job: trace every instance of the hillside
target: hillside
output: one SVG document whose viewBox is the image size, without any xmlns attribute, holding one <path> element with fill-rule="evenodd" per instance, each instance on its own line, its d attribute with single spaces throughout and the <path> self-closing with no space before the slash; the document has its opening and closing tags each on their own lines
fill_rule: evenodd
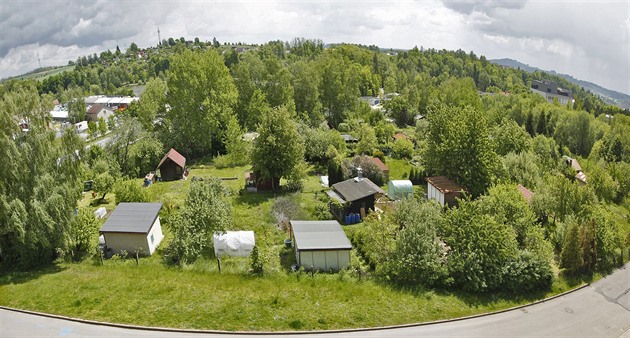
<svg viewBox="0 0 630 338">
<path fill-rule="evenodd" d="M 630 95 L 629 95 L 605 88 L 594 83 L 574 78 L 570 75 L 558 73 L 552 70 L 550 71 L 531 66 L 509 58 L 502 59 L 496 59 L 490 60 L 491 63 L 512 68 L 519 68 L 522 70 L 532 73 L 536 71 L 539 71 L 555 75 L 561 77 L 574 84 L 580 86 L 589 91 L 597 95 L 601 98 L 608 104 L 614 105 L 624 109 L 630 109 Z"/>
</svg>

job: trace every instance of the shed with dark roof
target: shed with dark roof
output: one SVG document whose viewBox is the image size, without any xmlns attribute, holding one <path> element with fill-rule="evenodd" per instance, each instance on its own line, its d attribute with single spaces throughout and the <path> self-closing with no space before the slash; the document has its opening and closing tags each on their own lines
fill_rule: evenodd
<svg viewBox="0 0 630 338">
<path fill-rule="evenodd" d="M 175 149 L 171 148 L 167 154 L 163 158 L 160 162 L 157 168 L 160 170 L 161 179 L 164 181 L 168 181 L 181 179 L 184 177 L 186 158 L 179 153 Z"/>
<path fill-rule="evenodd" d="M 350 265 L 350 251 L 353 247 L 338 222 L 333 220 L 315 221 L 304 221 L 290 220 L 292 235 L 295 249 L 297 264 L 308 270 L 335 271 L 345 268 Z"/>
<path fill-rule="evenodd" d="M 433 199 L 439 202 L 442 206 L 447 205 L 451 207 L 456 206 L 457 204 L 456 198 L 462 198 L 465 191 L 462 187 L 448 178 L 443 176 L 426 177 L 427 185 L 427 199 Z"/>
<path fill-rule="evenodd" d="M 100 230 L 104 237 L 107 248 L 112 250 L 115 253 L 119 253 L 124 250 L 129 253 L 140 251 L 141 253 L 151 255 L 164 237 L 161 228 L 160 220 L 158 215 L 163 203 L 120 203 L 112 213 Z"/>
<path fill-rule="evenodd" d="M 367 178 L 359 177 L 353 178 L 333 184 L 333 190 L 326 193 L 333 199 L 338 201 L 341 206 L 336 203 L 331 203 L 331 212 L 341 221 L 345 221 L 345 216 L 349 214 L 360 214 L 363 220 L 369 210 L 374 208 L 374 204 L 377 199 L 386 193 L 382 189 Z"/>
</svg>

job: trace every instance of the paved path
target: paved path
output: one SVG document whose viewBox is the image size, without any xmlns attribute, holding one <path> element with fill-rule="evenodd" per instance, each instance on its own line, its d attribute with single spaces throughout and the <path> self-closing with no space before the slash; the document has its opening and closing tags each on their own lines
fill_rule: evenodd
<svg viewBox="0 0 630 338">
<path fill-rule="evenodd" d="M 619 337 L 630 338 L 630 263 L 623 268 L 589 286 L 564 296 L 545 302 L 498 314 L 444 323 L 392 329 L 355 332 L 317 334 L 287 335 L 287 337 L 359 337 L 363 338 L 376 337 L 604 337 Z M 226 335 L 188 332 L 170 332 L 113 327 L 75 322 L 61 319 L 51 318 L 0 309 L 0 337 L 175 337 L 220 337 Z"/>
</svg>

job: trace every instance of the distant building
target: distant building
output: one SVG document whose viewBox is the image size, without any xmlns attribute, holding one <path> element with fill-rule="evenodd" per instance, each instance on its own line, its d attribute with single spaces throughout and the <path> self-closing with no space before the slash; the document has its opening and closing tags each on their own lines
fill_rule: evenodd
<svg viewBox="0 0 630 338">
<path fill-rule="evenodd" d="M 560 88 L 557 83 L 552 81 L 546 80 L 538 81 L 540 80 L 533 80 L 531 88 L 532 91 L 541 95 L 549 102 L 553 102 L 555 98 L 560 104 L 565 105 L 570 102 L 573 105 L 573 95 L 571 90 Z"/>
<path fill-rule="evenodd" d="M 100 104 L 95 104 L 93 105 L 88 107 L 87 112 L 87 120 L 90 121 L 96 122 L 100 119 L 103 119 L 107 121 L 114 113 L 113 109 L 104 105 Z"/>
<path fill-rule="evenodd" d="M 574 169 L 576 173 L 575 178 L 580 184 L 587 184 L 587 178 L 580 165 L 577 159 L 570 158 L 569 156 L 564 155 L 563 158 L 566 164 Z"/>
</svg>

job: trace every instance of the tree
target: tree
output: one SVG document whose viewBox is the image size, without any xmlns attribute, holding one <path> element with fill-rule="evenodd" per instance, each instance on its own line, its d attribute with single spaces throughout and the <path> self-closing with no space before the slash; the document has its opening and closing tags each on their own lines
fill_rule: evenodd
<svg viewBox="0 0 630 338">
<path fill-rule="evenodd" d="M 198 157 L 223 151 L 224 147 L 223 141 L 226 125 L 233 113 L 232 108 L 236 104 L 237 94 L 232 78 L 221 57 L 214 49 L 201 53 L 195 53 L 189 50 L 185 50 L 173 57 L 169 68 L 167 85 L 168 89 L 167 102 L 171 108 L 165 115 L 166 133 L 163 140 L 165 144 L 182 150 L 184 154 L 193 157 Z"/>
<path fill-rule="evenodd" d="M 108 130 L 106 121 L 102 118 L 98 120 L 98 131 L 100 135 L 104 135 L 107 133 L 107 129 Z"/>
<path fill-rule="evenodd" d="M 414 147 L 412 142 L 404 138 L 400 138 L 395 140 L 392 146 L 392 157 L 400 159 L 411 159 L 413 155 Z"/>
<path fill-rule="evenodd" d="M 93 210 L 89 208 L 84 207 L 79 209 L 78 213 L 73 218 L 69 230 L 69 239 L 70 243 L 69 248 L 71 256 L 75 260 L 79 260 L 85 256 L 92 249 L 96 243 L 100 226 L 100 222 L 95 216 Z"/>
<path fill-rule="evenodd" d="M 144 131 L 141 125 L 136 118 L 124 117 L 116 127 L 112 131 L 109 143 L 108 142 L 105 150 L 118 165 L 122 174 L 128 176 L 137 177 L 138 173 L 130 159 L 130 154 L 135 142 L 139 140 L 142 136 Z"/>
<path fill-rule="evenodd" d="M 291 120 L 289 112 L 286 107 L 282 107 L 272 109 L 266 113 L 258 129 L 259 137 L 255 139 L 252 151 L 252 165 L 255 172 L 259 172 L 262 178 L 266 180 L 271 180 L 273 189 L 276 190 L 275 182 L 281 178 L 289 176 L 297 165 L 303 160 L 304 154 L 304 145 L 298 133 L 295 123 Z"/>
<path fill-rule="evenodd" d="M 156 119 L 164 117 L 166 112 L 166 96 L 167 88 L 166 83 L 161 78 L 157 77 L 147 81 L 145 89 L 142 93 L 136 110 L 137 118 L 144 128 L 145 130 L 149 131 L 153 130 Z"/>
<path fill-rule="evenodd" d="M 112 190 L 117 180 L 108 172 L 104 172 L 95 176 L 93 180 L 93 187 L 94 191 L 98 192 L 103 194 L 100 200 L 101 202 L 105 200 L 106 195 Z"/>
<path fill-rule="evenodd" d="M 485 117 L 481 111 L 469 107 L 463 108 L 450 108 L 443 106 L 429 113 L 429 125 L 427 139 L 427 146 L 424 161 L 430 172 L 447 176 L 467 188 L 474 197 L 481 195 L 488 189 L 495 178 L 499 163 L 499 159 L 492 146 Z"/>
<path fill-rule="evenodd" d="M 575 273 L 579 271 L 582 267 L 583 262 L 581 253 L 580 249 L 579 232 L 580 227 L 577 223 L 573 223 L 570 227 L 567 235 L 562 246 L 562 249 L 560 257 L 560 267 L 566 269 L 571 273 Z"/>
<path fill-rule="evenodd" d="M 383 172 L 378 165 L 373 162 L 370 156 L 364 155 L 359 155 L 352 158 L 351 164 L 347 164 L 346 167 L 348 168 L 347 173 L 344 178 L 352 177 L 356 172 L 354 171 L 358 168 L 362 168 L 363 176 L 367 178 L 371 181 L 378 186 L 384 185 L 384 176 Z"/>
<path fill-rule="evenodd" d="M 585 111 L 565 111 L 559 118 L 555 129 L 554 138 L 560 146 L 567 146 L 571 152 L 586 157 L 589 155 L 595 141 L 595 130 L 592 123 L 593 117 Z"/>
<path fill-rule="evenodd" d="M 530 137 L 527 132 L 514 121 L 506 117 L 501 123 L 494 128 L 492 132 L 496 153 L 499 155 L 504 156 L 511 152 L 518 153 L 528 150 L 529 146 Z"/>
<path fill-rule="evenodd" d="M 224 143 L 225 143 L 228 161 L 231 166 L 243 165 L 249 162 L 249 150 L 247 141 L 243 140 L 243 133 L 236 117 L 232 115 L 228 120 Z"/>
<path fill-rule="evenodd" d="M 344 152 L 346 148 L 345 143 L 339 132 L 335 130 L 328 130 L 320 128 L 316 129 L 312 129 L 308 127 L 304 126 L 301 129 L 300 133 L 303 137 L 305 145 L 305 160 L 312 162 L 316 162 L 330 159 L 329 155 L 330 153 L 330 147 L 335 148 L 335 153 Z"/>
<path fill-rule="evenodd" d="M 214 232 L 222 232 L 230 228 L 232 223 L 231 214 L 231 204 L 226 194 L 226 189 L 218 178 L 211 178 L 203 181 L 192 182 L 183 207 L 173 217 L 168 223 L 173 236 L 168 249 L 168 253 L 178 264 L 194 262 L 208 248 L 212 246 L 212 237 Z"/>
<path fill-rule="evenodd" d="M 405 199 L 395 206 L 394 217 L 401 229 L 396 236 L 395 247 L 392 254 L 392 258 L 385 263 L 394 280 L 402 284 L 421 285 L 427 287 L 439 285 L 446 276 L 446 252 L 441 246 L 436 230 L 441 227 L 442 218 L 441 209 L 437 203 L 430 201 L 422 202 L 412 199 Z"/>
<path fill-rule="evenodd" d="M 155 170 L 156 166 L 164 154 L 164 146 L 158 139 L 147 133 L 143 135 L 129 147 L 127 163 L 128 163 L 128 168 L 125 174 L 133 178 L 143 177 L 148 173 Z"/>
<path fill-rule="evenodd" d="M 71 123 L 77 123 L 85 120 L 86 114 L 86 108 L 83 97 L 77 97 L 71 99 L 68 103 L 68 116 Z"/>
<path fill-rule="evenodd" d="M 123 180 L 116 183 L 113 188 L 113 191 L 115 195 L 115 200 L 116 204 L 123 202 L 149 202 L 149 197 L 146 189 L 143 188 L 140 183 L 136 180 Z"/>
<path fill-rule="evenodd" d="M 376 148 L 378 143 L 374 129 L 370 126 L 366 124 L 362 124 L 359 130 L 359 140 L 356 147 L 356 153 L 360 154 L 364 154 L 371 155 Z"/>
</svg>

